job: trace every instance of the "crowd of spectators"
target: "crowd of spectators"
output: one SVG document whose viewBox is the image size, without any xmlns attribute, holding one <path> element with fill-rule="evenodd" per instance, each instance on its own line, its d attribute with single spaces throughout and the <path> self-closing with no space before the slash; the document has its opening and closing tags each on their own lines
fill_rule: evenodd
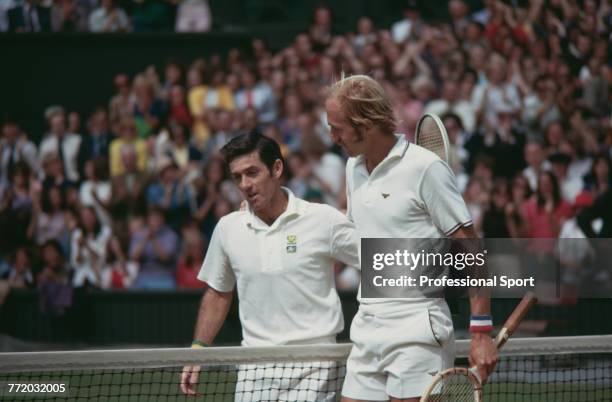
<svg viewBox="0 0 612 402">
<path fill-rule="evenodd" d="M 451 164 L 479 234 L 486 237 L 549 237 L 586 235 L 612 237 L 610 198 L 612 142 L 611 112 L 610 1 L 536 0 L 511 6 L 497 0 L 484 0 L 485 8 L 471 11 L 462 0 L 451 0 L 448 4 L 451 22 L 432 24 L 422 20 L 416 4 L 408 2 L 403 19 L 389 27 L 379 27 L 368 17 L 359 18 L 355 33 L 332 34 L 333 17 L 327 7 L 317 7 L 310 30 L 295 37 L 292 44 L 273 53 L 261 39 L 254 39 L 249 53 L 230 48 L 226 58 L 217 55 L 195 60 L 188 67 L 169 61 L 161 72 L 150 66 L 132 78 L 120 73 L 115 78 L 116 93 L 107 103 L 87 116 L 52 105 L 44 113 L 49 128 L 40 144 L 34 144 L 16 121 L 3 122 L 0 151 L 0 273 L 11 286 L 26 287 L 49 282 L 104 288 L 169 289 L 202 286 L 195 277 L 217 220 L 240 207 L 241 196 L 228 176 L 217 151 L 232 137 L 256 129 L 278 141 L 287 160 L 286 185 L 299 197 L 345 209 L 345 154 L 330 141 L 324 106 L 326 87 L 344 74 L 369 74 L 381 83 L 392 97 L 400 126 L 397 131 L 412 138 L 418 118 L 424 113 L 436 113 L 442 117 L 451 141 Z M 338 268 L 338 288 L 354 288 L 359 278 L 352 270 Z"/>
<path fill-rule="evenodd" d="M 41 0 L 0 0 L 0 32 L 91 32 L 95 33 L 138 32 L 209 32 L 212 26 L 212 17 L 208 0 Z"/>
</svg>

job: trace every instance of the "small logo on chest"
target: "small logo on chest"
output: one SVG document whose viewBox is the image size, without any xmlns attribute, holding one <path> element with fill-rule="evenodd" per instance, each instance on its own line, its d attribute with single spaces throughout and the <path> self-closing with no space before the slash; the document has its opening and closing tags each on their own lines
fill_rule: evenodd
<svg viewBox="0 0 612 402">
<path fill-rule="evenodd" d="M 286 247 L 286 252 L 289 253 L 296 253 L 297 251 L 297 236 L 293 235 L 288 235 L 286 239 L 287 240 Z"/>
<path fill-rule="evenodd" d="M 381 193 L 382 197 L 385 199 L 389 197 L 391 195 L 388 193 Z"/>
</svg>

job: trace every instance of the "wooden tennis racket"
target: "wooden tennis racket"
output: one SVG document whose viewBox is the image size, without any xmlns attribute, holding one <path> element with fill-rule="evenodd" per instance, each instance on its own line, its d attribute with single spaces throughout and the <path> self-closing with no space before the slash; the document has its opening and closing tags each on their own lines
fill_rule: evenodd
<svg viewBox="0 0 612 402">
<path fill-rule="evenodd" d="M 453 367 L 437 374 L 421 398 L 419 402 L 482 402 L 482 382 L 478 374 L 476 367 L 469 368 L 461 367 Z M 505 323 L 494 341 L 498 350 L 500 350 L 518 326 L 527 313 L 538 300 L 532 292 L 528 292 L 523 298 Z"/>
<path fill-rule="evenodd" d="M 441 120 L 436 115 L 430 114 L 424 114 L 419 120 L 417 124 L 415 138 L 415 143 L 420 146 L 434 153 L 444 161 L 448 163 L 449 161 L 449 150 L 450 148 L 448 136 L 445 128 Z"/>
</svg>

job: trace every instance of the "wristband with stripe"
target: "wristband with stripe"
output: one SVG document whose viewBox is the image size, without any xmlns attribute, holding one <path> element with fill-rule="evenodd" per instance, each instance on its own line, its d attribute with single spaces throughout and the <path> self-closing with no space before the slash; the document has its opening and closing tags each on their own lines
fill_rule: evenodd
<svg viewBox="0 0 612 402">
<path fill-rule="evenodd" d="M 492 331 L 493 327 L 492 317 L 489 315 L 479 315 L 475 316 L 471 316 L 470 320 L 469 333 L 486 333 Z"/>
<path fill-rule="evenodd" d="M 191 346 L 191 348 L 195 349 L 199 349 L 208 347 L 211 345 L 209 345 L 204 342 L 197 340 L 193 340 Z"/>
</svg>

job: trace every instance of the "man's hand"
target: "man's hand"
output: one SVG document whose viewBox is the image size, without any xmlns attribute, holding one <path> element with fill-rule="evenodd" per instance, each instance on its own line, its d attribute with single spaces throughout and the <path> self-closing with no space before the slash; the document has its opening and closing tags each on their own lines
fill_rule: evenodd
<svg viewBox="0 0 612 402">
<path fill-rule="evenodd" d="M 198 395 L 195 388 L 197 384 L 199 378 L 200 366 L 185 366 L 181 374 L 180 386 L 183 393 L 187 395 Z"/>
<path fill-rule="evenodd" d="M 485 383 L 487 379 L 494 369 L 499 359 L 498 351 L 490 335 L 482 333 L 473 333 L 471 339 L 469 361 L 471 367 L 476 366 L 480 377 L 483 383 Z"/>
</svg>

